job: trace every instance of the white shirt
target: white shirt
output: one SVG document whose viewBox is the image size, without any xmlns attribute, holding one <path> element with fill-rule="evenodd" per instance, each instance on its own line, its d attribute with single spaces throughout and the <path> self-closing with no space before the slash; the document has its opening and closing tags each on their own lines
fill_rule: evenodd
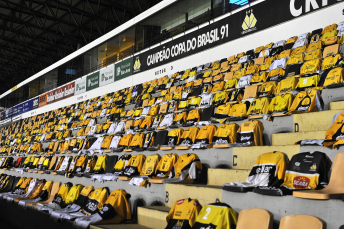
<svg viewBox="0 0 344 229">
<path fill-rule="evenodd" d="M 270 66 L 270 70 L 273 70 L 279 68 L 285 68 L 286 63 L 288 59 L 286 58 L 288 57 L 285 57 L 274 61 Z"/>
<path fill-rule="evenodd" d="M 250 85 L 250 80 L 251 82 L 252 75 L 248 75 L 241 77 L 239 80 L 236 88 L 244 88 L 246 86 Z"/>
</svg>

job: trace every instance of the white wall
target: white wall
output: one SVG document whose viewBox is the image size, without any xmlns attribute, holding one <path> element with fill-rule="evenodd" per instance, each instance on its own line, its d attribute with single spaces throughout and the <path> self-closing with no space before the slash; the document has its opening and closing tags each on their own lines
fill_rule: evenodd
<svg viewBox="0 0 344 229">
<path fill-rule="evenodd" d="M 285 40 L 290 37 L 314 30 L 335 23 L 339 23 L 344 20 L 344 16 L 342 14 L 344 3 L 340 3 L 295 19 L 270 28 L 262 31 L 257 32 L 239 39 L 234 40 L 225 44 L 216 47 L 178 60 L 152 69 L 126 78 L 107 85 L 52 104 L 47 105 L 41 108 L 34 110 L 35 113 L 29 112 L 23 114 L 23 118 L 29 117 L 72 104 L 112 92 L 157 78 L 203 64 L 231 56 L 243 51 L 254 49 L 259 46 L 265 45 L 271 42 L 276 42 L 280 40 Z M 155 75 L 155 71 L 166 68 L 166 72 L 158 76 Z M 171 70 L 171 66 L 173 66 L 173 70 Z M 79 99 L 82 95 L 83 99 Z"/>
</svg>

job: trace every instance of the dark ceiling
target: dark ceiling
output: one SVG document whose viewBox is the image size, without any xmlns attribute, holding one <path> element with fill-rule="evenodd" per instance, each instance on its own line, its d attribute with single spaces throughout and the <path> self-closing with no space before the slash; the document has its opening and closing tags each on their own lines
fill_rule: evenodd
<svg viewBox="0 0 344 229">
<path fill-rule="evenodd" d="M 49 0 L 0 0 L 0 94 L 1 94 L 24 80 L 75 51 L 79 48 L 91 42 L 141 13 L 162 0 L 57 0 L 53 1 Z"/>
</svg>

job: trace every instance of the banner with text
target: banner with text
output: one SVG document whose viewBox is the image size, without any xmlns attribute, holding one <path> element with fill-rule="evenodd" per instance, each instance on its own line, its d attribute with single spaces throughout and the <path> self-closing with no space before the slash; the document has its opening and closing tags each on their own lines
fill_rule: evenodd
<svg viewBox="0 0 344 229">
<path fill-rule="evenodd" d="M 314 0 L 310 1 L 282 0 L 267 0 L 257 4 L 236 13 L 202 28 L 147 51 L 133 58 L 133 74 L 154 68 L 159 66 L 202 51 L 222 44 L 230 41 L 276 25 L 295 18 L 320 9 L 324 7 L 338 3 L 338 0 Z"/>
<path fill-rule="evenodd" d="M 99 87 L 99 71 L 94 73 L 93 73 L 87 76 L 86 79 L 86 91 L 90 91 L 91 90 Z"/>
<path fill-rule="evenodd" d="M 39 103 L 38 107 L 42 107 L 46 105 L 47 105 L 47 97 L 48 97 L 47 93 L 44 94 L 39 96 Z"/>
<path fill-rule="evenodd" d="M 47 99 L 47 104 L 50 104 L 64 99 L 70 97 L 74 95 L 75 90 L 75 82 L 71 82 L 73 83 L 70 83 L 47 93 L 48 94 Z"/>
<path fill-rule="evenodd" d="M 99 86 L 103 86 L 109 84 L 109 83 L 113 83 L 115 78 L 114 66 L 116 65 L 112 64 L 110 65 L 108 65 L 108 66 L 101 69 L 100 68 L 99 75 Z"/>
<path fill-rule="evenodd" d="M 32 110 L 33 108 L 33 100 L 30 100 L 23 103 L 22 113 L 28 112 Z"/>
<path fill-rule="evenodd" d="M 86 92 L 86 76 L 85 78 L 79 79 L 75 81 L 75 95 L 76 95 Z"/>
<path fill-rule="evenodd" d="M 130 58 L 123 60 L 122 61 L 115 64 L 115 70 L 116 72 L 115 81 L 122 79 L 131 75 L 132 75 L 132 69 L 133 59 L 131 56 Z"/>
</svg>

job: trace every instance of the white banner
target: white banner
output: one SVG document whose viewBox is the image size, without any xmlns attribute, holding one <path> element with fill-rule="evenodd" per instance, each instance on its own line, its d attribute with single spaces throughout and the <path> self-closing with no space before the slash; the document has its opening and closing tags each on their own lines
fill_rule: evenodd
<svg viewBox="0 0 344 229">
<path fill-rule="evenodd" d="M 86 77 L 84 77 L 84 78 L 76 80 L 75 83 L 75 95 L 76 95 L 86 92 Z"/>
<path fill-rule="evenodd" d="M 103 86 L 114 82 L 114 75 L 115 73 L 114 68 L 114 64 L 112 64 L 104 68 L 100 69 L 99 80 L 99 86 Z"/>
</svg>

